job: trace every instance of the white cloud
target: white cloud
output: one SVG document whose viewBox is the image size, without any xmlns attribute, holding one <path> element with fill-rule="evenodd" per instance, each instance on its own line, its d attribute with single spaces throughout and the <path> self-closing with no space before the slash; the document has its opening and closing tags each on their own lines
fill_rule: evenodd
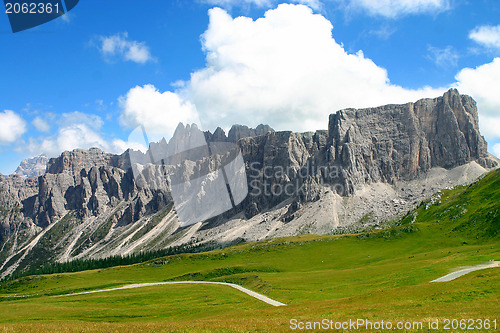
<svg viewBox="0 0 500 333">
<path fill-rule="evenodd" d="M 474 28 L 469 34 L 469 38 L 481 45 L 487 48 L 487 49 L 500 50 L 500 24 L 495 26 L 488 25 L 484 25 Z"/>
<path fill-rule="evenodd" d="M 58 130 L 57 136 L 54 140 L 47 139 L 42 142 L 42 146 L 47 150 L 54 149 L 56 154 L 66 150 L 71 150 L 77 148 L 87 148 L 96 147 L 104 149 L 108 149 L 107 144 L 103 138 L 96 132 L 85 124 L 74 124 L 63 127 Z"/>
<path fill-rule="evenodd" d="M 265 8 L 269 8 L 275 5 L 276 0 L 205 0 L 204 2 L 211 5 L 220 6 L 226 8 L 231 8 L 235 6 L 245 6 L 254 5 L 258 7 Z M 295 3 L 306 5 L 316 10 L 322 8 L 322 2 L 319 0 L 290 0 L 290 2 Z"/>
<path fill-rule="evenodd" d="M 485 137 L 487 141 L 491 141 L 495 140 L 500 139 L 500 112 L 496 115 L 492 116 L 485 115 L 482 109 L 482 103 L 478 102 L 478 106 L 480 115 L 479 121 L 480 125 L 480 130 L 481 134 Z"/>
<path fill-rule="evenodd" d="M 100 44 L 99 49 L 100 51 L 106 59 L 112 59 L 116 57 L 120 57 L 124 60 L 143 64 L 149 61 L 154 61 L 149 49 L 144 42 L 139 42 L 131 40 L 128 40 L 128 34 L 126 31 L 125 33 L 108 36 L 102 36 L 99 38 Z"/>
<path fill-rule="evenodd" d="M 26 131 L 26 123 L 18 114 L 13 111 L 9 110 L 5 110 L 2 112 L 0 112 L 0 144 L 6 144 L 14 142 L 20 138 Z"/>
<path fill-rule="evenodd" d="M 292 2 L 309 6 L 310 8 L 318 10 L 318 9 L 322 8 L 323 3 L 319 0 L 292 0 Z"/>
<path fill-rule="evenodd" d="M 358 10 L 362 10 L 373 16 L 380 16 L 388 18 L 396 18 L 411 14 L 434 14 L 450 9 L 450 4 L 449 0 L 349 0 L 336 0 L 346 4 L 347 9 Z"/>
<path fill-rule="evenodd" d="M 126 141 L 120 139 L 116 139 L 112 141 L 112 147 L 114 147 L 115 151 L 119 153 L 124 151 L 130 148 L 137 151 L 147 152 L 147 147 L 140 143 L 135 142 L 130 140 L 126 142 Z"/>
<path fill-rule="evenodd" d="M 185 100 L 175 93 L 167 91 L 162 93 L 152 85 L 147 85 L 143 86 L 137 86 L 129 90 L 126 95 L 121 97 L 119 101 L 122 111 L 120 119 L 121 123 L 130 128 L 134 128 L 140 125 L 144 126 L 148 134 L 152 136 L 150 141 L 155 141 L 155 134 L 168 138 L 172 136 L 179 122 L 183 122 L 184 124 L 199 123 L 198 115 L 195 106 L 190 102 Z"/>
<path fill-rule="evenodd" d="M 310 8 L 299 5 L 282 4 L 276 9 L 267 11 L 264 17 L 255 21 L 246 17 L 233 18 L 224 10 L 217 8 L 209 10 L 210 21 L 209 27 L 202 37 L 207 63 L 205 68 L 192 74 L 190 81 L 186 83 L 185 94 L 190 97 L 208 128 L 212 128 L 240 123 L 254 126 L 260 123 L 268 123 L 277 129 L 301 131 L 326 128 L 329 114 L 346 107 L 366 107 L 391 103 L 403 103 L 424 97 L 441 95 L 444 89 L 425 88 L 418 90 L 408 90 L 390 83 L 386 70 L 378 66 L 360 52 L 350 55 L 332 37 L 332 24 L 322 16 L 313 14 Z"/>
<path fill-rule="evenodd" d="M 58 156 L 61 152 L 78 148 L 86 149 L 96 147 L 108 152 L 119 153 L 123 152 L 127 147 L 125 143 L 120 140 L 107 141 L 100 133 L 103 122 L 99 116 L 90 114 L 86 114 L 76 111 L 61 114 L 56 124 L 58 127 L 54 134 L 48 136 L 37 138 L 30 137 L 27 144 L 19 148 L 19 150 L 27 151 L 33 155 L 38 155 L 43 153 L 50 157 Z"/>
<path fill-rule="evenodd" d="M 495 26 L 487 25 L 482 25 L 484 26 L 479 26 L 473 29 L 469 34 L 469 38 L 473 40 L 477 43 L 482 45 L 488 48 L 500 50 L 500 25 Z"/>
<path fill-rule="evenodd" d="M 360 51 L 354 54 L 348 53 L 332 37 L 332 24 L 322 16 L 315 14 L 306 6 L 284 4 L 273 10 L 267 11 L 264 17 L 257 20 L 245 17 L 232 18 L 226 11 L 216 8 L 209 10 L 210 24 L 202 38 L 203 48 L 206 53 L 206 67 L 191 74 L 191 81 L 177 83 L 177 92 L 161 92 L 154 85 L 136 86 L 118 100 L 122 111 L 120 119 L 121 124 L 132 129 L 139 125 L 144 125 L 148 135 L 157 134 L 168 137 L 172 135 L 179 122 L 199 124 L 198 113 L 205 127 L 213 129 L 217 126 L 227 128 L 236 123 L 255 126 L 261 123 L 267 123 L 279 130 L 305 131 L 326 128 L 329 114 L 346 107 L 367 107 L 392 103 L 405 103 L 419 98 L 440 96 L 448 87 L 434 89 L 427 87 L 416 90 L 407 89 L 390 83 L 386 69 L 378 66 Z M 61 115 L 56 123 L 59 127 L 56 133 L 50 137 L 29 140 L 29 148 L 38 154 L 44 152 L 55 156 L 68 149 L 98 147 L 107 151 L 119 153 L 127 148 L 144 149 L 140 144 L 117 139 L 109 141 L 99 133 L 104 121 L 99 116 L 86 114 L 76 111 Z M 482 133 L 490 140 L 500 137 L 500 96 L 498 87 L 500 74 L 500 57 L 492 62 L 475 68 L 467 68 L 460 71 L 453 86 L 475 98 L 479 108 Z M 150 141 L 159 139 L 153 136 Z"/>
<path fill-rule="evenodd" d="M 279 130 L 305 131 L 326 128 L 330 114 L 347 107 L 368 107 L 393 103 L 404 103 L 422 98 L 439 96 L 450 87 L 435 88 L 425 87 L 415 90 L 391 84 L 386 70 L 378 66 L 360 51 L 354 54 L 348 53 L 332 38 L 332 24 L 321 15 L 313 14 L 312 9 L 299 5 L 282 4 L 276 9 L 267 11 L 264 17 L 256 20 L 246 17 L 233 18 L 224 10 L 217 8 L 209 10 L 210 24 L 202 37 L 203 49 L 206 53 L 206 67 L 191 74 L 191 80 L 177 84 L 178 92 L 161 92 L 151 85 L 132 88 L 120 101 L 122 109 L 121 122 L 131 128 L 143 123 L 148 129 L 148 133 L 171 134 L 178 122 L 190 123 L 197 122 L 197 111 L 205 128 L 213 129 L 218 126 L 225 128 L 237 123 L 254 126 L 264 122 Z M 493 62 L 474 68 L 463 69 L 456 76 L 456 82 L 449 85 L 476 99 L 480 116 L 481 131 L 489 141 L 500 137 L 500 96 L 499 92 L 500 58 L 496 58 Z M 436 49 L 436 61 L 455 61 L 452 47 L 443 50 Z"/>
<path fill-rule="evenodd" d="M 66 13 L 65 14 L 61 16 L 62 21 L 66 23 L 70 23 L 73 19 L 73 14 L 68 12 Z"/>
<path fill-rule="evenodd" d="M 383 40 L 387 40 L 389 37 L 395 33 L 397 29 L 396 30 L 395 26 L 390 24 L 384 23 L 378 28 L 374 29 L 370 29 L 368 32 L 369 35 L 373 35 Z"/>
<path fill-rule="evenodd" d="M 493 140 L 500 137 L 500 58 L 495 58 L 492 62 L 476 67 L 475 69 L 469 68 L 462 69 L 456 76 L 457 81 L 456 85 L 460 92 L 472 96 L 477 102 L 480 117 L 481 133 L 485 136 L 487 140 Z"/>
<path fill-rule="evenodd" d="M 100 116 L 75 111 L 61 114 L 54 123 L 55 131 L 50 135 L 36 138 L 30 137 L 27 143 L 23 143 L 18 146 L 17 150 L 30 153 L 32 155 L 38 155 L 43 153 L 50 157 L 58 156 L 61 152 L 78 148 L 85 149 L 96 147 L 110 153 L 121 153 L 129 148 L 145 151 L 145 147 L 140 143 L 118 139 L 108 139 L 101 133 L 104 122 Z M 184 101 L 176 94 L 171 92 L 161 93 L 152 85 L 145 86 L 132 88 L 120 101 L 123 111 L 121 118 L 122 124 L 128 127 L 134 127 L 142 124 L 147 129 L 151 139 L 157 141 L 163 136 L 171 135 L 179 122 L 189 123 L 198 122 L 196 111 L 193 105 Z M 37 127 L 42 127 L 47 123 L 38 116 L 33 122 Z"/>
<path fill-rule="evenodd" d="M 499 159 L 500 157 L 500 143 L 498 143 L 494 145 L 493 148 L 494 155 L 498 157 Z"/>
<path fill-rule="evenodd" d="M 47 121 L 38 116 L 37 117 L 33 119 L 32 123 L 38 131 L 42 132 L 46 132 L 50 131 L 51 126 L 49 125 Z"/>
<path fill-rule="evenodd" d="M 271 0 L 205 0 L 204 2 L 209 4 L 212 5 L 219 6 L 227 8 L 230 8 L 234 6 L 251 5 L 255 5 L 258 7 L 267 7 L 265 8 L 272 6 L 273 1 Z"/>
<path fill-rule="evenodd" d="M 440 48 L 431 46 L 428 46 L 428 59 L 434 62 L 437 66 L 444 67 L 456 67 L 458 63 L 459 55 L 452 46 L 448 46 L 444 48 Z"/>
<path fill-rule="evenodd" d="M 97 115 L 92 114 L 88 114 L 77 111 L 71 112 L 62 114 L 57 121 L 57 124 L 61 127 L 66 127 L 71 126 L 75 124 L 83 124 L 93 129 L 97 130 L 101 128 L 104 123 L 101 117 Z"/>
</svg>

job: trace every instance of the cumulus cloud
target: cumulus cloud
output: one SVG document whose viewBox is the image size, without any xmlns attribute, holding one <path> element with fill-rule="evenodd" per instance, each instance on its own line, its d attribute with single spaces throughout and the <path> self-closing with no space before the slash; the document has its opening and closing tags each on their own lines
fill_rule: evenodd
<svg viewBox="0 0 500 333">
<path fill-rule="evenodd" d="M 73 124 L 71 125 L 59 128 L 57 132 L 52 136 L 41 139 L 30 138 L 29 141 L 28 148 L 31 153 L 36 154 L 44 153 L 48 156 L 57 156 L 62 152 L 68 150 L 72 150 L 76 148 L 89 149 L 87 148 L 97 147 L 106 150 L 109 148 L 105 140 L 95 131 L 84 124 Z"/>
<path fill-rule="evenodd" d="M 58 120 L 55 124 L 57 129 L 52 135 L 36 138 L 30 137 L 26 145 L 22 147 L 22 150 L 26 150 L 33 155 L 38 155 L 43 153 L 50 157 L 58 156 L 61 152 L 78 148 L 86 149 L 96 147 L 108 152 L 120 153 L 129 147 L 120 140 L 114 140 L 110 142 L 103 137 L 100 131 L 104 121 L 97 115 L 87 114 L 76 111 L 73 112 L 65 113 L 60 115 Z"/>
<path fill-rule="evenodd" d="M 412 14 L 435 14 L 451 9 L 450 0 L 327 0 L 337 2 L 344 9 L 351 11 L 364 12 L 372 16 L 379 16 L 393 19 Z M 262 8 L 271 8 L 279 2 L 276 0 L 201 0 L 211 5 L 219 6 L 228 9 L 236 6 L 241 7 L 247 7 L 251 5 Z M 318 10 L 323 8 L 324 1 L 318 0 L 290 0 L 291 3 L 306 5 L 313 9 Z"/>
<path fill-rule="evenodd" d="M 38 131 L 43 132 L 49 132 L 51 127 L 50 126 L 47 121 L 38 116 L 32 120 L 32 123 Z"/>
<path fill-rule="evenodd" d="M 119 99 L 123 111 L 120 118 L 122 125 L 132 128 L 140 125 L 144 126 L 151 141 L 157 141 L 164 136 L 168 139 L 173 133 L 179 122 L 190 123 L 199 123 L 196 110 L 192 104 L 183 100 L 178 94 L 171 92 L 160 93 L 153 85 L 138 86 L 129 90 L 127 94 Z M 55 130 L 53 134 L 36 138 L 30 137 L 27 143 L 17 148 L 33 155 L 45 154 L 50 157 L 58 156 L 61 152 L 78 148 L 85 149 L 96 147 L 108 152 L 121 153 L 129 148 L 145 151 L 142 138 L 135 140 L 110 139 L 104 136 L 102 130 L 104 122 L 101 116 L 74 111 L 59 115 L 57 120 L 54 124 Z M 33 123 L 42 128 L 45 124 L 43 120 L 35 118 Z"/>
<path fill-rule="evenodd" d="M 489 140 L 493 140 L 500 137 L 500 94 L 497 92 L 500 91 L 500 58 L 495 58 L 492 62 L 473 68 L 466 68 L 461 70 L 456 76 L 457 83 L 455 85 L 461 93 L 467 94 L 471 96 L 476 100 L 480 114 L 481 133 Z"/>
<path fill-rule="evenodd" d="M 469 38 L 473 40 L 477 43 L 487 48 L 493 49 L 500 50 L 500 25 L 495 26 L 487 25 L 482 25 L 484 26 L 479 26 L 473 29 L 469 34 Z"/>
<path fill-rule="evenodd" d="M 20 138 L 26 131 L 26 123 L 18 114 L 11 110 L 5 110 L 2 112 L 0 112 L 0 144 L 8 144 L 14 142 Z"/>
<path fill-rule="evenodd" d="M 145 127 L 149 136 L 151 136 L 150 141 L 155 141 L 163 136 L 167 138 L 171 137 L 180 121 L 186 124 L 199 123 L 198 114 L 194 105 L 181 97 L 176 93 L 168 91 L 161 93 L 152 85 L 146 85 L 144 86 L 137 86 L 129 90 L 126 95 L 121 97 L 119 101 L 122 111 L 120 119 L 121 123 L 127 127 L 134 128 L 141 125 Z"/>
<path fill-rule="evenodd" d="M 126 141 L 120 139 L 116 139 L 112 141 L 111 145 L 115 151 L 116 153 L 120 153 L 130 148 L 131 149 L 145 153 L 147 152 L 147 147 L 141 143 L 133 141 L 130 137 L 129 139 L 130 140 Z"/>
<path fill-rule="evenodd" d="M 98 48 L 102 55 L 108 60 L 117 58 L 121 58 L 126 61 L 131 61 L 143 64 L 149 61 L 154 61 L 149 49 L 144 42 L 139 42 L 132 40 L 128 40 L 128 33 L 124 31 L 124 33 L 107 36 L 100 36 Z"/>
<path fill-rule="evenodd" d="M 500 158 L 500 143 L 498 143 L 493 146 L 493 151 L 496 156 Z"/>
<path fill-rule="evenodd" d="M 326 128 L 329 114 L 346 107 L 367 107 L 392 103 L 404 103 L 424 97 L 440 96 L 449 87 L 437 88 L 408 89 L 390 83 L 387 71 L 374 63 L 361 52 L 349 53 L 332 36 L 332 24 L 322 16 L 313 13 L 312 9 L 301 5 L 283 4 L 272 10 L 267 11 L 264 17 L 255 20 L 245 17 L 232 18 L 224 9 L 216 8 L 209 10 L 210 23 L 202 38 L 203 49 L 206 54 L 206 67 L 191 74 L 190 81 L 178 83 L 176 91 L 160 91 L 153 85 L 135 86 L 119 99 L 121 110 L 120 123 L 127 128 L 133 129 L 140 125 L 144 126 L 151 141 L 155 141 L 162 136 L 170 137 L 179 122 L 200 124 L 200 117 L 205 128 L 214 129 L 217 125 L 226 128 L 237 123 L 253 126 L 263 123 L 267 123 L 279 130 L 305 131 Z M 40 139 L 31 139 L 29 145 L 38 153 L 58 154 L 62 151 L 77 148 L 99 147 L 107 151 L 119 153 L 130 147 L 141 150 L 145 149 L 140 141 L 106 140 L 100 132 L 103 122 L 99 116 L 84 114 L 76 111 L 61 115 L 57 123 L 58 129 L 54 135 Z M 500 75 L 500 58 L 495 58 L 493 62 L 474 68 L 467 68 L 460 71 L 453 86 L 475 98 L 478 104 L 482 132 L 489 141 L 500 137 L 500 95 L 498 91 L 498 79 Z"/>
<path fill-rule="evenodd" d="M 450 9 L 450 4 L 449 0 L 336 0 L 339 2 L 343 3 L 348 9 L 364 11 L 370 15 L 375 16 L 380 16 L 388 18 L 396 18 L 407 15 L 414 14 L 434 14 Z"/>
<path fill-rule="evenodd" d="M 226 11 L 216 8 L 209 10 L 210 22 L 208 28 L 202 37 L 203 48 L 206 53 L 206 67 L 193 73 L 190 81 L 186 83 L 186 93 L 196 106 L 202 120 L 211 128 L 241 123 L 254 126 L 260 123 L 268 123 L 275 128 L 300 131 L 325 128 L 330 114 L 344 107 L 362 107 L 412 101 L 422 97 L 441 95 L 444 89 L 423 88 L 418 90 L 410 90 L 390 83 L 386 69 L 378 66 L 360 52 L 349 54 L 332 36 L 332 24 L 321 15 L 314 14 L 310 8 L 300 5 L 282 4 L 276 9 L 267 11 L 264 17 L 255 20 L 245 17 L 232 18 Z"/>
<path fill-rule="evenodd" d="M 500 113 L 492 116 L 485 115 L 482 111 L 482 103 L 478 102 L 479 113 L 480 117 L 479 116 L 480 130 L 481 134 L 485 137 L 487 141 L 491 141 L 500 139 Z"/>
<path fill-rule="evenodd" d="M 451 86 L 475 98 L 478 104 L 481 131 L 489 141 L 500 137 L 500 96 L 497 92 L 500 73 L 500 58 L 476 68 L 465 68 L 456 75 L 456 82 L 447 87 L 435 88 L 408 89 L 391 83 L 386 70 L 378 66 L 361 52 L 349 53 L 332 37 L 332 24 L 321 15 L 314 14 L 310 8 L 299 5 L 283 4 L 272 10 L 268 10 L 263 17 L 256 20 L 246 17 L 232 18 L 224 9 L 216 8 L 209 10 L 210 23 L 202 38 L 203 49 L 206 54 L 206 67 L 191 74 L 191 80 L 177 85 L 177 92 L 161 92 L 152 85 L 134 87 L 119 100 L 122 108 L 121 123 L 131 128 L 141 124 L 145 125 L 147 132 L 170 136 L 178 122 L 199 123 L 198 114 L 205 128 L 213 129 L 218 126 L 225 128 L 237 123 L 255 126 L 261 123 L 267 123 L 279 130 L 307 131 L 326 127 L 329 114 L 346 107 L 367 107 L 392 103 L 404 103 L 426 97 L 439 96 Z M 458 56 L 452 48 L 435 49 L 436 62 L 455 62 Z"/>
<path fill-rule="evenodd" d="M 216 8 L 209 10 L 210 23 L 202 38 L 203 49 L 206 54 L 206 67 L 193 73 L 189 81 L 177 84 L 178 90 L 174 92 L 161 92 L 152 85 L 134 87 L 119 100 L 122 108 L 121 123 L 131 128 L 143 123 L 150 133 L 168 136 L 172 134 L 178 122 L 198 123 L 198 114 L 205 128 L 213 129 L 218 126 L 225 128 L 237 123 L 253 126 L 263 123 L 267 123 L 279 130 L 307 131 L 326 128 L 329 114 L 346 107 L 366 107 L 394 103 L 404 103 L 426 97 L 439 96 L 450 87 L 455 87 L 476 99 L 480 115 L 481 131 L 489 141 L 500 138 L 500 95 L 498 91 L 500 72 L 500 58 L 476 68 L 465 68 L 456 75 L 456 82 L 441 88 L 408 89 L 391 83 L 386 70 L 378 66 L 361 52 L 349 53 L 332 37 L 332 24 L 321 15 L 314 14 L 310 8 L 299 5 L 283 4 L 272 10 L 268 10 L 263 17 L 256 20 L 246 17 L 232 18 L 224 9 Z M 434 50 L 438 61 L 455 61 L 454 50 L 449 48 Z"/>
</svg>

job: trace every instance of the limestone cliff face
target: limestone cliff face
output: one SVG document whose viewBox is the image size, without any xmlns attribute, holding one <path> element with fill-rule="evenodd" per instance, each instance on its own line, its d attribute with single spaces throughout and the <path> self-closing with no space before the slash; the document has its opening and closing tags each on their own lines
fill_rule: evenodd
<svg viewBox="0 0 500 333">
<path fill-rule="evenodd" d="M 233 125 L 231 129 L 229 130 L 228 135 L 228 140 L 231 142 L 236 142 L 243 138 L 259 136 L 275 131 L 268 125 L 259 124 L 255 129 L 249 128 L 243 125 Z"/>
<path fill-rule="evenodd" d="M 321 186 L 323 174 L 326 166 L 322 157 L 326 148 L 327 131 L 318 131 L 314 133 L 296 133 L 282 131 L 284 132 L 272 132 L 262 136 L 242 139 L 238 143 L 241 149 L 247 168 L 247 175 L 250 194 L 244 202 L 242 207 L 247 217 L 251 217 L 288 199 L 294 198 L 298 200 L 312 201 L 317 197 L 315 187 Z"/>
<path fill-rule="evenodd" d="M 430 99 L 423 99 L 416 102 L 399 105 L 388 105 L 374 108 L 360 109 L 345 109 L 331 115 L 329 123 L 329 151 L 328 160 L 333 163 L 340 163 L 348 173 L 349 178 L 355 182 L 377 181 L 392 182 L 398 179 L 411 179 L 433 167 L 452 168 L 474 160 L 484 167 L 491 168 L 497 163 L 488 156 L 486 142 L 479 132 L 478 115 L 475 101 L 471 97 L 459 94 L 457 90 L 451 89 L 441 97 Z"/>
<path fill-rule="evenodd" d="M 229 131 L 227 136 L 223 129 L 219 127 L 215 130 L 213 134 L 209 131 L 205 131 L 205 137 L 207 141 L 212 142 L 231 142 L 235 143 L 244 138 L 260 136 L 271 133 L 276 131 L 268 125 L 259 124 L 256 128 L 250 128 L 244 125 L 233 125 Z"/>
<path fill-rule="evenodd" d="M 49 158 L 43 155 L 42 155 L 26 159 L 21 162 L 19 166 L 13 174 L 23 177 L 31 178 L 35 178 L 41 175 L 45 174 L 47 165 Z"/>
<path fill-rule="evenodd" d="M 59 157 L 49 159 L 47 166 L 47 173 L 54 174 L 62 173 L 77 174 L 83 169 L 87 170 L 95 166 L 118 166 L 118 156 L 110 153 L 106 153 L 98 148 L 92 148 L 88 150 L 80 149 L 76 149 L 72 151 L 64 151 Z"/>
<path fill-rule="evenodd" d="M 233 126 L 227 136 L 220 127 L 213 133 L 200 131 L 194 126 L 179 126 L 169 142 L 152 143 L 147 153 L 129 150 L 120 155 L 109 154 L 95 148 L 88 150 L 78 149 L 49 160 L 46 173 L 34 180 L 14 175 L 0 178 L 0 276 L 48 261 L 63 261 L 78 258 L 91 258 L 158 249 L 181 244 L 228 244 L 240 240 L 252 240 L 311 232 L 320 233 L 331 232 L 337 227 L 354 223 L 371 210 L 383 218 L 399 213 L 413 201 L 422 199 L 422 188 L 411 198 L 397 199 L 398 204 L 387 204 L 387 200 L 396 200 L 394 196 L 380 199 L 375 195 L 361 206 L 343 207 L 344 203 L 357 202 L 356 189 L 376 183 L 395 194 L 400 182 L 410 182 L 438 168 L 452 169 L 473 162 L 487 169 L 496 166 L 498 162 L 488 154 L 485 140 L 479 133 L 477 108 L 473 99 L 452 89 L 440 97 L 399 105 L 388 105 L 374 108 L 341 110 L 330 116 L 328 129 L 305 133 L 277 132 L 265 124 L 253 129 L 239 125 Z M 249 195 L 236 207 L 217 217 L 182 229 L 173 209 L 173 200 L 168 188 L 173 174 L 186 181 L 205 175 L 221 167 L 226 156 L 214 152 L 212 156 L 200 157 L 190 150 L 208 142 L 236 142 L 242 153 L 247 179 Z M 151 165 L 151 158 L 175 154 L 180 151 L 189 151 L 179 160 L 172 160 L 169 165 Z M 429 186 L 433 192 L 446 185 Z M 199 196 L 208 196 L 212 194 L 200 191 Z M 447 183 L 458 183 L 458 178 Z"/>
</svg>

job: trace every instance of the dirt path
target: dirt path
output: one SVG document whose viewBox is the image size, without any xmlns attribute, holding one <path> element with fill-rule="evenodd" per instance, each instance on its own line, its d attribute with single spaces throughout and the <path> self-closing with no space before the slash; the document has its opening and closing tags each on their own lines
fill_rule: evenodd
<svg viewBox="0 0 500 333">
<path fill-rule="evenodd" d="M 223 285 L 231 287 L 236 289 L 248 295 L 264 302 L 273 306 L 285 306 L 286 304 L 276 301 L 265 296 L 248 289 L 236 284 L 222 282 L 200 281 L 175 281 L 173 282 L 167 282 L 147 283 L 131 284 L 120 287 L 98 290 L 82 292 L 62 295 L 57 295 L 52 297 L 63 297 L 68 296 L 88 294 L 95 293 L 112 291 L 117 290 L 131 289 L 143 287 L 163 285 L 186 284 L 212 284 Z"/>
<path fill-rule="evenodd" d="M 455 279 L 459 277 L 474 271 L 495 267 L 500 267 L 500 262 L 496 261 L 491 262 L 493 263 L 486 264 L 482 264 L 472 267 L 459 270 L 455 272 L 450 273 L 437 279 L 430 281 L 431 283 L 434 282 L 447 282 Z"/>
</svg>

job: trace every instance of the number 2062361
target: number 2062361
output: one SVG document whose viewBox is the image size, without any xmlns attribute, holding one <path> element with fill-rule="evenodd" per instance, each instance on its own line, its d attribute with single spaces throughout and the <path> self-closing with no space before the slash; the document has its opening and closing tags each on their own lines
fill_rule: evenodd
<svg viewBox="0 0 500 333">
<path fill-rule="evenodd" d="M 58 3 L 49 3 L 51 2 L 45 3 L 28 2 L 22 3 L 11 3 L 7 2 L 5 5 L 7 14 L 53 14 L 51 13 L 57 14 L 61 9 Z"/>
<path fill-rule="evenodd" d="M 476 329 L 483 330 L 497 330 L 497 320 L 495 319 L 444 319 L 442 329 L 446 330 L 450 330 L 465 329 L 472 330 Z"/>
</svg>

